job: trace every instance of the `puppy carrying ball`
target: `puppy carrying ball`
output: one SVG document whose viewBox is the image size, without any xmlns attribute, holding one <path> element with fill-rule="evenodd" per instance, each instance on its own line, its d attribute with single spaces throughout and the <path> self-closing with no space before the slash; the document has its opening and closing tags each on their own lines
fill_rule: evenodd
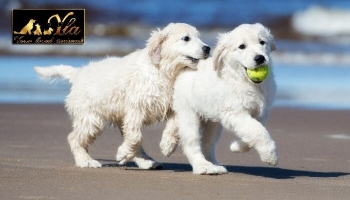
<svg viewBox="0 0 350 200">
<path fill-rule="evenodd" d="M 163 29 L 152 32 L 145 48 L 134 52 L 122 58 L 112 57 L 91 63 L 81 68 L 61 65 L 44 68 L 40 67 L 35 67 L 36 72 L 45 78 L 65 78 L 71 83 L 71 90 L 65 101 L 66 108 L 71 117 L 73 130 L 67 137 L 75 160 L 76 166 L 97 168 L 102 166 L 99 162 L 91 158 L 87 151 L 88 146 L 93 143 L 96 137 L 103 132 L 105 126 L 110 124 L 119 128 L 124 138 L 123 144 L 119 148 L 115 159 L 122 165 L 131 159 L 142 169 L 160 168 L 161 164 L 155 161 L 146 154 L 141 146 L 142 140 L 141 128 L 145 125 L 149 125 L 165 118 L 170 107 L 174 81 L 180 71 L 186 67 L 196 69 L 199 60 L 209 57 L 210 48 L 200 40 L 198 31 L 193 27 L 187 24 L 177 23 L 172 23 Z"/>
<path fill-rule="evenodd" d="M 260 24 L 243 24 L 228 33 L 223 34 L 219 36 L 217 45 L 213 53 L 213 57 L 199 62 L 196 70 L 185 70 L 180 73 L 175 83 L 172 107 L 174 111 L 168 121 L 160 145 L 163 154 L 169 156 L 175 150 L 179 140 L 182 145 L 183 151 L 193 168 L 193 174 L 220 174 L 227 173 L 226 169 L 218 164 L 215 155 L 215 146 L 221 134 L 221 126 L 229 130 L 238 137 L 230 147 L 233 152 L 244 152 L 254 147 L 259 154 L 262 161 L 272 165 L 277 165 L 278 161 L 277 151 L 275 143 L 264 126 L 275 95 L 276 88 L 271 63 L 270 52 L 275 49 L 273 38 L 268 29 Z"/>
</svg>

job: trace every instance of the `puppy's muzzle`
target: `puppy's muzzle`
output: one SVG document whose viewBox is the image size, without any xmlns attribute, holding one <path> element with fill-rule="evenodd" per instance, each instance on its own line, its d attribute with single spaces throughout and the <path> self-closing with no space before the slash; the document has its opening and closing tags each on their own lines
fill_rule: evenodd
<svg viewBox="0 0 350 200">
<path fill-rule="evenodd" d="M 204 55 L 204 57 L 205 59 L 209 57 L 210 52 L 211 48 L 208 46 L 203 46 L 202 48 Z"/>
<path fill-rule="evenodd" d="M 254 61 L 258 64 L 256 65 L 260 65 L 264 63 L 266 59 L 265 58 L 263 55 L 258 55 L 254 57 Z"/>
</svg>

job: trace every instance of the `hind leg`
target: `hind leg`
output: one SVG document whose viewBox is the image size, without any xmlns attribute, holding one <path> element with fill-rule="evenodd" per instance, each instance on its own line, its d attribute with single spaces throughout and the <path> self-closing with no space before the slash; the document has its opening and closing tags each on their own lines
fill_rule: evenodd
<svg viewBox="0 0 350 200">
<path fill-rule="evenodd" d="M 139 112 L 140 110 L 131 108 L 127 109 L 128 108 L 125 109 L 129 111 L 128 112 L 124 118 L 123 123 L 122 129 L 122 133 L 124 138 L 124 142 L 122 144 L 118 149 L 116 157 L 116 161 L 121 165 L 125 164 L 130 160 L 134 158 L 141 147 L 142 141 L 142 136 L 141 129 L 143 125 L 144 119 L 145 114 Z"/>
<path fill-rule="evenodd" d="M 157 162 L 154 160 L 149 156 L 146 153 L 142 147 L 141 145 L 137 151 L 136 150 L 135 156 L 133 159 L 137 166 L 142 169 L 158 169 L 162 168 L 162 164 Z M 122 136 L 124 136 L 124 134 L 121 128 L 120 129 L 121 125 L 119 124 L 118 126 Z M 118 160 L 118 157 L 117 158 Z"/>
<path fill-rule="evenodd" d="M 73 154 L 75 160 L 76 166 L 83 168 L 88 168 L 86 167 L 95 168 L 99 168 L 103 166 L 97 161 L 91 158 L 87 151 L 88 146 L 94 142 L 95 137 L 101 133 L 103 129 L 103 121 L 98 119 L 96 116 L 90 115 L 86 115 L 80 120 L 74 120 L 73 125 L 73 130 L 68 136 L 68 141 L 70 145 L 72 154 Z"/>
<path fill-rule="evenodd" d="M 159 144 L 162 154 L 168 157 L 175 151 L 178 145 L 179 141 L 178 129 L 178 125 L 177 121 L 176 116 L 173 111 L 169 111 L 169 112 L 167 115 L 167 121 L 166 126 L 162 134 L 162 138 L 160 144 Z"/>
</svg>

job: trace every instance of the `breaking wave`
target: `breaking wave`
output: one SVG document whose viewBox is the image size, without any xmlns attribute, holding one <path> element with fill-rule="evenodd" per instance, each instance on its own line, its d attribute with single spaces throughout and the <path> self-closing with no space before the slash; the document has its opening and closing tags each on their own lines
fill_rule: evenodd
<svg viewBox="0 0 350 200">
<path fill-rule="evenodd" d="M 350 9 L 330 8 L 323 7 L 319 6 L 313 6 L 308 9 L 303 11 L 296 12 L 292 17 L 292 25 L 295 30 L 300 33 L 305 35 L 312 36 L 330 37 L 331 36 L 350 36 Z"/>
</svg>

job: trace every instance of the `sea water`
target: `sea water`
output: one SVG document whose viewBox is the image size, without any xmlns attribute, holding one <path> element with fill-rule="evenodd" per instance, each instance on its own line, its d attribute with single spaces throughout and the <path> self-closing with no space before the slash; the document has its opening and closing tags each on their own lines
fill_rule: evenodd
<svg viewBox="0 0 350 200">
<path fill-rule="evenodd" d="M 283 64 L 276 62 L 273 67 L 276 82 L 278 87 L 276 99 L 274 107 L 300 107 L 314 109 L 350 109 L 350 67 L 346 66 L 328 66 L 298 65 Z M 8 57 L 0 57 L 0 103 L 64 103 L 65 96 L 69 93 L 70 86 L 67 81 L 57 81 L 51 82 L 40 78 L 33 69 L 34 66 L 48 66 L 62 64 L 79 67 L 87 64 L 92 60 L 97 60 L 102 58 L 72 57 L 19 57 L 12 56 Z"/>
<path fill-rule="evenodd" d="M 101 59 L 117 49 L 121 52 L 130 52 L 138 48 L 143 48 L 146 40 L 149 35 L 149 30 L 142 32 L 140 26 L 155 27 L 161 27 L 170 22 L 186 22 L 198 27 L 201 32 L 202 39 L 210 46 L 215 46 L 217 33 L 213 27 L 228 31 L 238 24 L 259 22 L 268 24 L 286 17 L 290 22 L 292 28 L 301 34 L 301 38 L 275 38 L 277 50 L 271 54 L 274 62 L 273 66 L 278 89 L 274 107 L 300 107 L 316 109 L 350 109 L 350 1 L 336 0 L 332 1 L 326 0 L 248 1 L 239 0 L 227 1 L 194 0 L 190 1 L 183 0 L 171 1 L 151 0 L 141 1 L 111 0 L 101 1 L 97 4 L 92 0 L 62 0 L 55 3 L 68 7 L 77 3 L 85 8 L 88 16 L 87 23 L 101 27 L 111 24 L 127 25 L 132 31 L 130 36 L 113 37 L 86 35 L 86 44 L 80 45 L 11 45 L 8 29 L 0 28 L 0 52 L 6 52 L 6 56 L 0 54 L 0 103 L 64 103 L 64 98 L 69 92 L 70 85 L 65 81 L 43 81 L 33 70 L 33 66 L 47 66 L 60 64 L 71 65 L 77 67 L 84 66 L 92 60 Z M 21 1 L 8 1 L 0 10 L 8 14 L 14 8 L 21 8 Z M 75 57 L 55 56 L 42 56 L 43 52 L 53 52 L 57 55 L 65 55 L 74 53 Z M 39 7 L 49 5 L 50 1 L 40 0 L 31 0 Z M 9 24 L 11 20 L 9 15 L 8 19 L 4 18 L 0 19 L 0 24 Z M 288 26 L 286 23 L 278 26 Z"/>
</svg>

